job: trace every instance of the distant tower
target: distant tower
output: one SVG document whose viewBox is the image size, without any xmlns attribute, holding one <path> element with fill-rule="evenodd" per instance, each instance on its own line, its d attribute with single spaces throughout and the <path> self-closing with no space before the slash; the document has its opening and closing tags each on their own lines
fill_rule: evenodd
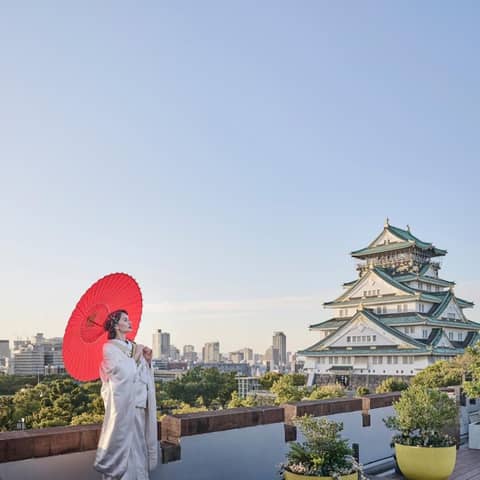
<svg viewBox="0 0 480 480">
<path fill-rule="evenodd" d="M 158 359 L 168 359 L 170 356 L 170 334 L 166 332 L 162 332 L 162 330 L 158 328 L 153 334 L 152 348 L 153 352 L 153 358 Z"/>
<path fill-rule="evenodd" d="M 210 343 L 205 343 L 205 344 L 202 350 L 202 354 L 203 362 L 206 363 L 218 363 L 220 360 L 219 342 L 208 342 Z"/>
<path fill-rule="evenodd" d="M 278 350 L 279 359 L 278 357 L 279 365 L 285 366 L 287 362 L 286 335 L 282 332 L 274 332 L 273 339 L 273 347 Z"/>
</svg>

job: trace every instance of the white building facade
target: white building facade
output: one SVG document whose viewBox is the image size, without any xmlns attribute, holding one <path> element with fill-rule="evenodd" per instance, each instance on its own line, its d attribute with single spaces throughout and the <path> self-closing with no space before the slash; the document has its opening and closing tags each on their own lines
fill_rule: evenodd
<svg viewBox="0 0 480 480">
<path fill-rule="evenodd" d="M 430 243 L 423 242 L 411 234 L 409 227 L 405 230 L 390 225 L 388 219 L 383 230 L 366 248 L 352 252 L 351 256 L 361 261 L 357 266 L 359 279 L 344 284 L 344 292 L 335 300 L 325 303 L 324 307 L 333 310 L 333 318 L 310 326 L 310 330 L 318 334 L 319 340 L 314 345 L 298 353 L 306 358 L 305 368 L 309 375 L 310 382 L 323 383 L 338 381 L 351 386 L 365 385 L 374 386 L 384 379 L 392 376 L 409 378 L 436 361 L 452 359 L 479 340 L 480 325 L 467 319 L 463 310 L 473 307 L 473 303 L 455 296 L 454 282 L 442 279 L 439 275 L 440 263 L 433 259 L 446 255 L 446 250 L 439 249 Z"/>
</svg>

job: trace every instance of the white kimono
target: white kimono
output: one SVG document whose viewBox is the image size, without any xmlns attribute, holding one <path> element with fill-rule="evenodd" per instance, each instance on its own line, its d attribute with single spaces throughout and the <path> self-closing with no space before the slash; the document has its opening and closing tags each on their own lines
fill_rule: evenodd
<svg viewBox="0 0 480 480">
<path fill-rule="evenodd" d="M 158 446 L 155 389 L 153 371 L 142 356 L 138 366 L 132 356 L 132 343 L 114 339 L 107 342 L 103 348 L 103 360 L 100 370 L 102 385 L 101 393 L 105 406 L 105 414 L 95 459 L 94 468 L 103 474 L 103 480 L 149 480 L 148 471 L 154 469 L 157 463 Z"/>
</svg>

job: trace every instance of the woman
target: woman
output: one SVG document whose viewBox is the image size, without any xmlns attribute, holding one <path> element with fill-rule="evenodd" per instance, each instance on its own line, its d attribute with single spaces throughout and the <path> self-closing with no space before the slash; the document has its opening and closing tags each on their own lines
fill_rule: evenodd
<svg viewBox="0 0 480 480">
<path fill-rule="evenodd" d="M 101 394 L 105 405 L 105 414 L 94 465 L 95 469 L 102 473 L 104 480 L 149 480 L 148 471 L 154 469 L 157 463 L 157 451 L 158 447 L 155 390 L 153 371 L 151 367 L 152 350 L 129 340 L 125 336 L 132 328 L 126 311 L 118 310 L 110 314 L 105 323 L 105 328 L 108 332 L 108 341 L 103 348 L 103 359 L 100 369 L 102 384 Z"/>
</svg>

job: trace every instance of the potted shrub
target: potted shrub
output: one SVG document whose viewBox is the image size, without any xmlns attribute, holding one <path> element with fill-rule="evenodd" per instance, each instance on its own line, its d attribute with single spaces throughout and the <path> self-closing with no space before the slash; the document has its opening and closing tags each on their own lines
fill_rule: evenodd
<svg viewBox="0 0 480 480">
<path fill-rule="evenodd" d="M 400 399 L 393 404 L 397 415 L 384 420 L 388 428 L 396 431 L 392 441 L 395 451 L 398 466 L 404 476 L 410 480 L 445 480 L 449 478 L 455 467 L 456 455 L 456 443 L 454 438 L 445 433 L 446 429 L 454 425 L 457 417 L 457 408 L 454 400 L 450 399 L 445 393 L 419 385 L 415 385 L 402 392 Z"/>
<path fill-rule="evenodd" d="M 353 451 L 348 445 L 348 441 L 341 438 L 340 433 L 343 429 L 343 424 L 322 418 L 317 418 L 310 416 L 305 416 L 294 419 L 294 423 L 306 439 L 303 443 L 296 442 L 290 443 L 290 450 L 287 455 L 287 462 L 280 467 L 285 480 L 304 480 L 308 479 L 323 480 L 357 480 L 360 473 L 360 478 L 364 479 L 362 468 L 353 457 Z"/>
</svg>

